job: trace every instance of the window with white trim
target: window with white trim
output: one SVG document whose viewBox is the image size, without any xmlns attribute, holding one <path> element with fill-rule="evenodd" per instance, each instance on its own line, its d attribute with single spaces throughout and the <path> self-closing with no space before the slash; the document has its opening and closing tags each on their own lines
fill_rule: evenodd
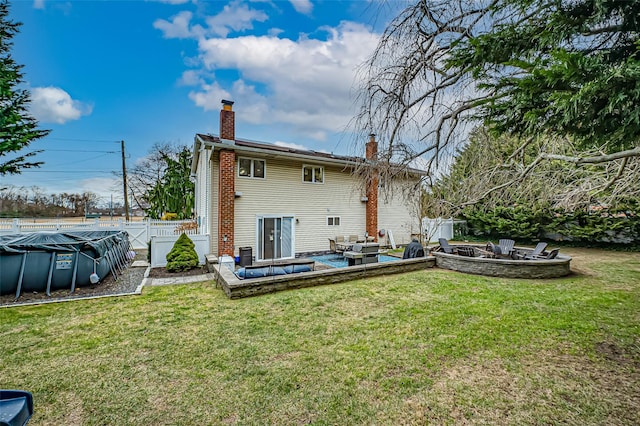
<svg viewBox="0 0 640 426">
<path fill-rule="evenodd" d="M 303 182 L 308 183 L 324 183 L 324 168 L 321 166 L 303 165 Z"/>
<path fill-rule="evenodd" d="M 248 158 L 242 158 L 242 157 L 238 159 L 238 175 L 242 177 L 260 178 L 263 179 L 265 178 L 265 169 L 266 169 L 264 160 Z"/>
<path fill-rule="evenodd" d="M 340 216 L 327 216 L 327 225 L 330 226 L 340 226 Z"/>
</svg>

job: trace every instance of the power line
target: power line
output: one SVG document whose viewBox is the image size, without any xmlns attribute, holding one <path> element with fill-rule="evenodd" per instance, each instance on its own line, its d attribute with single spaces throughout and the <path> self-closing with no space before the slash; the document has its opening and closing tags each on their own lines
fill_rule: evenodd
<svg viewBox="0 0 640 426">
<path fill-rule="evenodd" d="M 45 149 L 45 151 L 50 152 L 72 152 L 93 153 L 102 153 L 113 154 L 117 154 L 120 152 L 116 151 L 108 151 L 88 150 L 82 150 L 52 149 Z"/>
<path fill-rule="evenodd" d="M 116 173 L 116 171 L 114 170 L 58 170 L 22 170 L 21 173 Z"/>
<path fill-rule="evenodd" d="M 120 141 L 108 140 L 85 139 L 64 138 L 47 137 L 49 138 L 43 139 L 43 141 L 48 140 L 65 141 L 86 142 L 108 143 L 120 143 Z"/>
</svg>

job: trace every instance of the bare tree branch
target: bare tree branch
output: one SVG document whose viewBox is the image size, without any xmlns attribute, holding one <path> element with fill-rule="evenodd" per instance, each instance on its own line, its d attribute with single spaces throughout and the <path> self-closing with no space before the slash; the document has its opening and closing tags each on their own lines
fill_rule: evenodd
<svg viewBox="0 0 640 426">
<path fill-rule="evenodd" d="M 635 148 L 610 154 L 597 156 L 583 157 L 570 156 L 553 154 L 548 154 L 542 153 L 541 157 L 551 160 L 558 160 L 578 164 L 592 164 L 603 163 L 631 157 L 640 156 L 640 147 L 635 147 Z"/>
</svg>

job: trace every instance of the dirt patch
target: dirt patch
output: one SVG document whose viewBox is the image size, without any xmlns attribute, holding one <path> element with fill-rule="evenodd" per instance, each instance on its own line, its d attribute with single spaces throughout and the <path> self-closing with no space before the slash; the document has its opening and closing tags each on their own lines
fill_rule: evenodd
<svg viewBox="0 0 640 426">
<path fill-rule="evenodd" d="M 622 347 L 613 342 L 607 341 L 596 343 L 595 350 L 599 355 L 608 360 L 619 364 L 637 368 L 640 369 L 640 352 L 634 350 L 629 348 Z"/>
<path fill-rule="evenodd" d="M 560 252 L 566 254 L 572 257 L 571 265 L 571 269 L 574 274 L 593 276 L 599 275 L 590 266 L 602 263 L 618 263 L 627 265 L 630 263 L 638 263 L 638 253 L 632 252 L 617 252 L 591 248 L 563 247 Z"/>
</svg>

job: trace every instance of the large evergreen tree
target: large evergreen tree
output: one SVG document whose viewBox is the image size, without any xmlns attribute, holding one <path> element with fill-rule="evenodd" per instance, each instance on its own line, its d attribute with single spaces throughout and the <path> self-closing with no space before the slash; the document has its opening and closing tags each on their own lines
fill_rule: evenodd
<svg viewBox="0 0 640 426">
<path fill-rule="evenodd" d="M 146 211 L 149 216 L 153 218 L 160 218 L 163 214 L 172 213 L 176 215 L 176 219 L 188 219 L 192 217 L 195 200 L 195 185 L 190 178 L 192 157 L 190 149 L 184 145 L 179 152 L 173 154 L 161 153 L 162 161 L 166 166 L 162 172 L 162 176 L 154 183 L 152 187 L 146 190 L 142 197 L 149 205 Z"/>
<path fill-rule="evenodd" d="M 37 167 L 43 163 L 30 160 L 38 151 L 18 154 L 32 142 L 47 135 L 50 131 L 37 129 L 38 123 L 29 113 L 27 109 L 30 100 L 28 91 L 20 87 L 23 83 L 22 66 L 15 63 L 11 55 L 12 44 L 11 40 L 18 31 L 21 24 L 9 20 L 9 8 L 7 0 L 0 0 L 0 158 L 12 154 L 11 158 L 0 161 L 0 175 L 13 174 L 19 174 L 22 169 Z"/>
</svg>

